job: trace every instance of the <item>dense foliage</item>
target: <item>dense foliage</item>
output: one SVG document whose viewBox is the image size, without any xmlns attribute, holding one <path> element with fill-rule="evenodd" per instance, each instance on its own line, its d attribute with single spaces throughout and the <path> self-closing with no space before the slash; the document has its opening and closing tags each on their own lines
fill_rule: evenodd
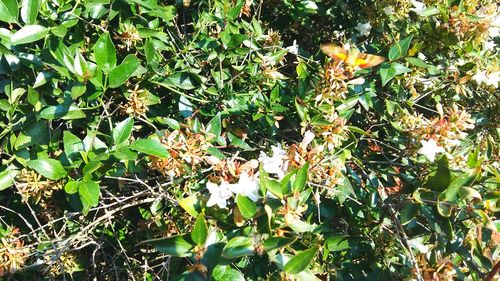
<svg viewBox="0 0 500 281">
<path fill-rule="evenodd" d="M 500 74 L 498 48 L 500 25 L 499 8 L 494 0 L 401 0 L 341 1 L 285 0 L 263 1 L 244 0 L 124 1 L 70 0 L 0 0 L 0 279 L 155 280 L 493 280 L 500 269 L 499 170 L 499 92 Z M 337 43 L 336 53 L 321 53 L 321 43 Z M 370 64 L 370 57 L 363 52 L 384 57 L 386 62 Z"/>
</svg>

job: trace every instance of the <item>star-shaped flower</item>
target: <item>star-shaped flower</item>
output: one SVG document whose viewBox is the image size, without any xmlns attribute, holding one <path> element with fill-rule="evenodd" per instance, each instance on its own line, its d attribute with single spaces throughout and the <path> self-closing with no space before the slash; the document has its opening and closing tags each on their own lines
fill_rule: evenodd
<svg viewBox="0 0 500 281">
<path fill-rule="evenodd" d="M 298 41 L 294 40 L 292 45 L 285 48 L 287 51 L 295 55 L 298 55 L 298 47 L 297 42 Z"/>
<path fill-rule="evenodd" d="M 421 15 L 422 13 L 426 8 L 424 3 L 415 0 L 411 0 L 411 2 L 414 7 L 409 10 L 412 11 L 416 13 L 417 15 Z"/>
<path fill-rule="evenodd" d="M 365 36 L 369 35 L 372 27 L 370 23 L 371 22 L 368 22 L 363 24 L 359 22 L 355 28 L 360 34 L 360 35 Z"/>
<path fill-rule="evenodd" d="M 286 152 L 282 149 L 280 145 L 276 146 L 271 146 L 273 153 L 272 157 L 267 156 L 267 154 L 261 151 L 261 155 L 258 160 L 264 165 L 262 166 L 265 171 L 270 174 L 277 174 L 278 178 L 283 178 L 286 170 L 284 160 L 286 157 Z"/>
<path fill-rule="evenodd" d="M 392 6 L 388 6 L 384 8 L 383 9 L 383 10 L 386 15 L 390 15 L 394 13 L 394 8 Z"/>
<path fill-rule="evenodd" d="M 226 181 L 224 181 L 219 185 L 211 182 L 207 182 L 206 186 L 210 193 L 211 194 L 209 199 L 206 205 L 207 207 L 211 207 L 215 205 L 219 206 L 221 208 L 226 208 L 227 204 L 227 200 L 232 196 L 231 187 L 232 189 L 232 184 L 230 184 Z"/>
<path fill-rule="evenodd" d="M 259 189 L 259 184 L 258 179 L 255 175 L 253 176 L 249 176 L 249 174 L 245 172 L 244 172 L 240 174 L 240 176 L 239 180 L 237 184 L 231 185 L 231 190 L 233 193 L 248 197 L 248 198 L 254 202 L 258 201 L 260 197 L 258 193 Z"/>
<path fill-rule="evenodd" d="M 498 87 L 500 80 L 500 71 L 490 73 L 487 77 L 487 80 L 485 81 L 486 85 L 496 87 L 494 88 L 498 88 Z"/>
<path fill-rule="evenodd" d="M 481 71 L 478 69 L 477 69 L 475 74 L 470 78 L 475 81 L 479 85 L 486 81 L 489 78 L 486 75 L 486 71 Z"/>
<path fill-rule="evenodd" d="M 434 139 L 427 140 L 429 141 L 422 140 L 419 142 L 423 145 L 422 146 L 418 152 L 420 154 L 424 155 L 429 161 L 434 162 L 435 160 L 436 154 L 440 153 L 445 152 L 444 148 L 440 147 Z"/>
<path fill-rule="evenodd" d="M 304 137 L 301 143 L 300 144 L 301 147 L 305 149 L 313 140 L 315 138 L 315 134 L 311 131 L 310 132 L 309 130 L 304 133 Z"/>
</svg>

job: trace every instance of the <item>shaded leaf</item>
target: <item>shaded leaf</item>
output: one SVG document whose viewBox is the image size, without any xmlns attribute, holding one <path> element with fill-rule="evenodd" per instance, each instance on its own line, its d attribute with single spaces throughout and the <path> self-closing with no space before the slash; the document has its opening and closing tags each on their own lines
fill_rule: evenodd
<svg viewBox="0 0 500 281">
<path fill-rule="evenodd" d="M 193 246 L 187 239 L 187 235 L 177 235 L 179 236 L 174 236 L 166 238 L 163 238 L 152 240 L 145 241 L 150 244 L 159 251 L 166 254 L 177 257 L 186 257 L 191 254 L 191 250 Z"/>
</svg>

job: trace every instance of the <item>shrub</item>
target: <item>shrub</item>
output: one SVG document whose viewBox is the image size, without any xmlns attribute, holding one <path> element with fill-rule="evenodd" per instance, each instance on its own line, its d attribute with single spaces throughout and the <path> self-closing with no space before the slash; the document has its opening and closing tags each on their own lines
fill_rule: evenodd
<svg viewBox="0 0 500 281">
<path fill-rule="evenodd" d="M 498 66 L 499 14 L 495 1 L 417 1 L 413 0 L 367 1 L 274 1 L 230 0 L 160 2 L 151 0 L 99 1 L 0 0 L 0 134 L 2 166 L 0 170 L 0 277 L 23 279 L 34 277 L 59 279 L 234 280 L 493 280 L 500 269 L 499 258 L 498 123 L 500 70 Z"/>
</svg>

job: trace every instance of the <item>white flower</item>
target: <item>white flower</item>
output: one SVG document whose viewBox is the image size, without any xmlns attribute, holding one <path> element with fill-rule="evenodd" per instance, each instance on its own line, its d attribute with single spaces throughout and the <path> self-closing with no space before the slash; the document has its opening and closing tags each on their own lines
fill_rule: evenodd
<svg viewBox="0 0 500 281">
<path fill-rule="evenodd" d="M 372 27 L 370 23 L 368 22 L 363 24 L 359 23 L 357 25 L 355 28 L 360 34 L 360 35 L 365 36 L 369 35 Z"/>
<path fill-rule="evenodd" d="M 262 164 L 265 171 L 270 174 L 277 174 L 278 178 L 284 177 L 285 172 L 286 168 L 283 161 L 286 157 L 286 152 L 282 149 L 280 145 L 276 146 L 272 146 L 273 156 L 271 157 L 267 156 L 267 154 L 261 151 L 261 157 L 260 155 L 259 160 Z"/>
<path fill-rule="evenodd" d="M 315 135 L 314 133 L 310 131 L 306 131 L 304 134 L 304 137 L 300 145 L 302 148 L 306 148 L 308 144 L 312 142 L 312 141 L 315 137 Z"/>
<path fill-rule="evenodd" d="M 392 6 L 388 6 L 383 9 L 383 10 L 386 15 L 390 15 L 394 13 L 394 8 Z"/>
<path fill-rule="evenodd" d="M 434 162 L 436 154 L 440 153 L 445 152 L 444 148 L 440 147 L 435 140 L 431 139 L 427 141 L 423 140 L 420 141 L 422 145 L 421 149 L 417 152 L 420 154 L 423 154 L 429 161 Z"/>
<path fill-rule="evenodd" d="M 426 8 L 424 3 L 415 0 L 411 0 L 412 5 L 416 8 L 411 8 L 410 11 L 412 11 L 416 13 L 417 15 L 421 15 L 422 13 Z"/>
<path fill-rule="evenodd" d="M 500 16 L 496 16 L 491 20 L 489 29 L 488 30 L 489 36 L 492 38 L 498 37 L 500 34 Z"/>
<path fill-rule="evenodd" d="M 479 85 L 487 81 L 488 79 L 488 77 L 486 75 L 486 71 L 480 71 L 481 70 L 477 69 L 476 74 L 475 74 L 470 78 L 473 80 Z"/>
<path fill-rule="evenodd" d="M 491 38 L 494 38 L 500 36 L 500 28 L 498 27 L 492 26 L 488 29 L 488 33 Z"/>
<path fill-rule="evenodd" d="M 493 72 L 489 74 L 486 73 L 486 71 L 479 71 L 479 68 L 474 75 L 470 78 L 473 80 L 479 85 L 483 84 L 483 83 L 488 86 L 492 86 L 496 88 L 498 88 L 498 87 L 500 80 L 500 71 Z"/>
<path fill-rule="evenodd" d="M 487 80 L 485 81 L 486 85 L 496 87 L 494 88 L 498 88 L 498 87 L 500 80 L 500 71 L 496 71 L 496 72 L 491 73 L 487 76 Z"/>
<path fill-rule="evenodd" d="M 495 42 L 491 40 L 492 41 L 487 41 L 483 42 L 483 47 L 484 49 L 489 51 L 490 50 L 494 50 L 495 46 L 496 46 Z"/>
<path fill-rule="evenodd" d="M 227 204 L 227 200 L 232 196 L 231 188 L 233 184 L 229 184 L 227 181 L 223 181 L 220 185 L 214 184 L 216 183 L 207 182 L 206 186 L 210 193 L 211 194 L 206 206 L 209 207 L 216 205 L 217 205 L 221 208 L 226 208 Z"/>
<path fill-rule="evenodd" d="M 298 55 L 298 46 L 296 40 L 294 40 L 292 45 L 285 48 L 287 51 L 295 55 Z"/>
<path fill-rule="evenodd" d="M 251 177 L 248 173 L 244 172 L 239 175 L 241 176 L 240 177 L 238 183 L 231 186 L 231 188 L 230 188 L 233 193 L 248 197 L 248 198 L 254 202 L 258 201 L 260 197 L 258 193 L 259 189 L 259 184 L 257 176 L 255 175 Z"/>
</svg>

